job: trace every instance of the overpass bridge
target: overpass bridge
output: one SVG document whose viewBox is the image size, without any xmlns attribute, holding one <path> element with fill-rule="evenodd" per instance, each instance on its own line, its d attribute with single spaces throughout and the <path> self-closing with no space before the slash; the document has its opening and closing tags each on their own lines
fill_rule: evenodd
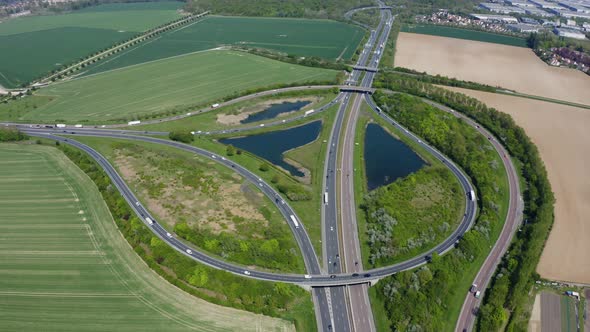
<svg viewBox="0 0 590 332">
<path fill-rule="evenodd" d="M 352 67 L 354 70 L 366 71 L 371 72 L 377 72 L 378 70 L 378 68 L 376 67 L 360 66 L 356 66 L 356 65 Z"/>
<path fill-rule="evenodd" d="M 376 89 L 374 88 L 358 86 L 340 86 L 340 91 L 345 92 L 352 92 L 368 94 L 372 94 L 374 93 Z"/>
</svg>

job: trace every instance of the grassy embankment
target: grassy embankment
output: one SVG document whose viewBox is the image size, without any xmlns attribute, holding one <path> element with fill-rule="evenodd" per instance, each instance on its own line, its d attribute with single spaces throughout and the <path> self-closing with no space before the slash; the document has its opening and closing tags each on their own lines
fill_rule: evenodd
<svg viewBox="0 0 590 332">
<path fill-rule="evenodd" d="M 75 60 L 120 42 L 151 28 L 180 17 L 177 9 L 183 5 L 179 2 L 151 2 L 149 3 L 128 3 L 108 4 L 87 8 L 67 14 L 23 17 L 7 20 L 0 25 L 0 43 L 3 47 L 0 53 L 0 85 L 11 89 L 18 86 Z"/>
<path fill-rule="evenodd" d="M 354 156 L 355 174 L 355 198 L 357 206 L 357 219 L 364 264 L 369 267 L 386 266 L 415 256 L 431 248 L 447 237 L 456 227 L 462 218 L 464 209 L 464 196 L 457 179 L 439 160 L 433 157 L 417 144 L 407 138 L 398 130 L 374 114 L 364 103 L 363 109 L 357 127 L 355 141 L 359 143 L 356 147 Z M 427 164 L 424 168 L 406 177 L 368 193 L 364 157 L 365 129 L 368 123 L 375 123 L 380 125 L 396 139 L 400 140 L 414 150 Z M 386 258 L 370 260 L 379 250 L 379 243 L 370 244 L 369 232 L 379 234 L 381 222 L 377 222 L 376 218 L 371 216 L 379 208 L 383 208 L 397 221 L 390 238 L 395 249 Z M 420 245 L 409 248 L 410 243 L 418 240 L 426 234 L 430 234 L 429 239 Z M 431 234 L 434 229 L 436 234 Z"/>
<path fill-rule="evenodd" d="M 289 128 L 316 120 L 322 119 L 322 130 L 316 140 L 304 146 L 286 152 L 284 156 L 310 171 L 311 177 L 309 184 L 305 184 L 267 161 L 246 151 L 230 156 L 226 155 L 226 146 L 217 142 L 215 138 L 209 137 L 198 137 L 193 144 L 211 151 L 224 155 L 255 173 L 281 193 L 285 199 L 288 199 L 286 194 L 280 190 L 285 187 L 291 187 L 298 191 L 303 191 L 307 193 L 307 200 L 289 200 L 289 204 L 293 207 L 305 226 L 317 254 L 321 257 L 321 222 L 320 218 L 321 190 L 323 163 L 326 151 L 326 145 L 324 141 L 328 138 L 338 104 L 323 113 L 311 116 L 293 123 L 270 128 L 263 128 L 248 134 L 254 135 L 266 132 Z M 264 171 L 260 170 L 261 164 L 267 164 L 270 170 Z M 232 137 L 229 135 L 222 135 L 221 137 Z"/>
<path fill-rule="evenodd" d="M 0 305 L 0 325 L 7 330 L 44 330 L 77 331 L 113 330 L 130 331 L 187 331 L 255 330 L 263 326 L 269 329 L 282 329 L 291 325 L 287 322 L 216 305 L 193 297 L 165 281 L 144 264 L 120 234 L 104 201 L 93 182 L 61 152 L 53 147 L 27 144 L 4 144 L 0 145 L 0 201 L 1 227 L 4 237 L 0 262 L 0 268 L 3 272 Z"/>
<path fill-rule="evenodd" d="M 228 96 L 243 93 L 251 89 L 289 84 L 323 83 L 334 82 L 337 75 L 336 71 L 292 65 L 244 53 L 231 51 L 208 51 L 200 53 L 163 60 L 125 68 L 56 84 L 37 92 L 37 96 L 50 96 L 55 99 L 45 104 L 21 113 L 17 121 L 85 123 L 125 122 L 129 120 L 151 118 L 192 111 L 196 106 L 214 102 Z M 2 113 L 0 119 L 3 119 L 6 113 Z M 5 106 L 10 109 L 11 102 Z"/>
<path fill-rule="evenodd" d="M 96 149 L 112 163 L 144 204 L 157 217 L 160 224 L 202 250 L 223 259 L 250 267 L 296 273 L 305 273 L 304 265 L 296 243 L 287 225 L 274 204 L 261 194 L 257 188 L 229 169 L 188 152 L 150 143 L 90 137 L 82 137 L 78 140 Z"/>
<path fill-rule="evenodd" d="M 219 108 L 215 110 L 178 120 L 155 124 L 134 126 L 131 129 L 138 130 L 171 131 L 204 131 L 223 130 L 254 126 L 260 123 L 277 120 L 277 118 L 287 119 L 298 116 L 310 109 L 317 109 L 333 100 L 337 95 L 336 91 L 328 90 L 308 90 L 280 93 L 256 98 Z M 248 114 L 254 114 L 267 108 L 270 104 L 279 103 L 286 101 L 300 101 L 307 100 L 312 102 L 299 110 L 281 114 L 276 118 L 259 121 L 245 124 L 237 123 L 223 123 L 221 118 L 233 117 L 237 118 L 246 118 Z"/>
<path fill-rule="evenodd" d="M 120 231 L 134 250 L 145 262 L 149 267 L 173 285 L 190 294 L 205 300 L 209 302 L 274 317 L 279 317 L 293 322 L 297 329 L 310 330 L 315 330 L 315 320 L 313 308 L 309 293 L 294 285 L 261 281 L 242 277 L 201 264 L 179 253 L 160 240 L 137 218 L 118 191 L 114 187 L 107 175 L 89 156 L 71 147 L 60 145 L 60 149 L 94 181 L 108 206 Z"/>
<path fill-rule="evenodd" d="M 442 330 L 452 330 L 465 297 L 465 293 L 499 233 L 506 217 L 509 196 L 506 174 L 499 157 L 487 139 L 463 122 L 422 102 L 416 98 L 405 95 L 388 95 L 377 93 L 375 97 L 381 107 L 402 124 L 440 150 L 452 159 L 465 170 L 475 184 L 479 200 L 479 214 L 473 229 L 466 233 L 456 248 L 442 257 L 434 256 L 431 263 L 414 271 L 403 272 L 388 278 L 378 285 L 379 295 L 384 303 L 393 323 L 398 328 L 403 329 L 413 326 L 420 326 L 425 329 Z M 411 284 L 417 285 L 418 290 L 412 290 Z M 429 320 L 423 320 L 428 315 Z"/>
<path fill-rule="evenodd" d="M 482 31 L 437 25 L 411 24 L 413 25 L 404 24 L 401 28 L 401 32 L 406 32 L 430 35 L 462 39 L 493 43 L 511 46 L 524 47 L 528 47 L 524 38 L 517 37 L 493 33 Z"/>
<path fill-rule="evenodd" d="M 509 328 L 526 329 L 529 313 L 526 305 L 529 301 L 528 297 L 532 294 L 531 289 L 538 277 L 535 270 L 554 219 L 554 198 L 544 165 L 537 148 L 522 128 L 517 125 L 510 115 L 499 112 L 475 99 L 460 93 L 456 93 L 408 78 L 401 80 L 383 75 L 378 80 L 377 86 L 429 98 L 454 109 L 474 119 L 489 130 L 505 145 L 511 156 L 519 161 L 516 166 L 520 167 L 520 173 L 525 184 L 521 186 L 524 205 L 523 215 L 527 222 L 516 235 L 507 253 L 503 258 L 484 300 L 478 325 L 478 329 L 485 331 L 495 330 L 507 323 Z"/>
</svg>

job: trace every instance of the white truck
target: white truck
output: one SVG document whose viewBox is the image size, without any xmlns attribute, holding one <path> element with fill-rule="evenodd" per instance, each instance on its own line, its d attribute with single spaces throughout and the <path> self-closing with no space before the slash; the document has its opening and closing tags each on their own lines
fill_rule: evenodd
<svg viewBox="0 0 590 332">
<path fill-rule="evenodd" d="M 328 192 L 325 192 L 324 195 L 324 204 L 328 204 Z"/>
<path fill-rule="evenodd" d="M 469 197 L 471 201 L 474 201 L 475 199 L 475 194 L 473 190 L 472 189 L 469 193 Z"/>
<path fill-rule="evenodd" d="M 294 215 L 290 215 L 290 218 L 293 223 L 295 227 L 296 228 L 298 229 L 299 228 L 299 224 L 295 216 Z"/>
<path fill-rule="evenodd" d="M 314 109 L 310 109 L 312 110 L 305 111 L 304 116 L 305 117 L 313 113 L 314 113 L 315 110 Z"/>
<path fill-rule="evenodd" d="M 216 104 L 212 104 L 211 108 L 213 108 L 214 109 L 219 107 L 221 105 L 218 103 L 214 103 Z"/>
<path fill-rule="evenodd" d="M 148 222 L 149 225 L 153 225 L 154 221 L 153 223 L 153 219 L 152 221 L 151 218 L 147 217 L 145 218 L 146 222 Z"/>
<path fill-rule="evenodd" d="M 83 125 L 81 124 L 77 124 L 73 127 L 78 128 L 83 128 Z"/>
<path fill-rule="evenodd" d="M 128 122 L 128 124 L 129 126 L 134 125 L 140 124 L 142 122 L 138 120 L 134 120 L 136 121 L 132 121 Z"/>
<path fill-rule="evenodd" d="M 66 128 L 66 124 L 56 124 L 56 127 L 59 128 Z"/>
</svg>

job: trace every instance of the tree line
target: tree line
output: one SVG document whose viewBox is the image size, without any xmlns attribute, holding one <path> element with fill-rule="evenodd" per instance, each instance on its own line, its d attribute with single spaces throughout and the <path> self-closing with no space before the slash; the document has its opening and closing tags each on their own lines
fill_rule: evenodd
<svg viewBox="0 0 590 332">
<path fill-rule="evenodd" d="M 325 18 L 341 20 L 345 12 L 354 8 L 368 6 L 373 6 L 374 2 L 370 0 L 189 0 L 184 9 L 193 13 L 209 10 L 218 15 L 251 16 L 276 17 L 296 17 L 319 18 Z"/>
<path fill-rule="evenodd" d="M 441 331 L 454 329 L 454 321 L 449 320 L 448 313 L 451 308 L 463 299 L 469 287 L 464 278 L 467 271 L 475 269 L 485 257 L 503 225 L 505 209 L 503 205 L 509 193 L 498 185 L 505 177 L 505 172 L 490 142 L 465 122 L 423 102 L 420 98 L 404 94 L 388 94 L 378 91 L 374 95 L 375 100 L 383 111 L 453 160 L 467 173 L 477 190 L 479 213 L 474 225 L 460 240 L 453 250 L 441 257 L 434 255 L 428 265 L 416 270 L 403 272 L 381 281 L 378 285 L 378 295 L 382 298 L 392 323 L 391 330 L 396 331 L 414 330 L 419 331 Z"/>
<path fill-rule="evenodd" d="M 524 203 L 524 217 L 526 222 L 516 234 L 507 254 L 503 257 L 485 297 L 477 327 L 481 331 L 496 331 L 507 323 L 507 330 L 526 330 L 526 319 L 521 319 L 527 313 L 526 300 L 534 282 L 538 277 L 535 270 L 554 219 L 554 198 L 544 165 L 537 148 L 522 128 L 515 123 L 511 116 L 488 107 L 484 103 L 463 94 L 449 91 L 408 77 L 402 78 L 389 74 L 380 74 L 377 83 L 378 87 L 404 92 L 427 98 L 448 106 L 472 118 L 493 133 L 507 149 L 511 155 L 521 163 L 521 174 L 525 184 L 522 188 Z"/>
</svg>

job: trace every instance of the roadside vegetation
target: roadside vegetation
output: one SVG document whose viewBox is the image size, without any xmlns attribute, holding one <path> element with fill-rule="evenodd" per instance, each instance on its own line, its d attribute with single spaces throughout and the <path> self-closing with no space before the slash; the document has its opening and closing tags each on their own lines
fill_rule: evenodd
<svg viewBox="0 0 590 332">
<path fill-rule="evenodd" d="M 83 137 L 78 140 L 97 149 L 111 161 L 147 208 L 157 217 L 161 224 L 204 251 L 229 261 L 258 268 L 297 273 L 305 273 L 303 261 L 294 238 L 286 222 L 273 204 L 254 186 L 228 168 L 191 153 L 149 143 L 120 140 L 91 138 Z"/>
<path fill-rule="evenodd" d="M 25 134 L 16 129 L 10 128 L 0 128 L 0 142 L 9 142 L 22 141 L 28 139 L 28 136 Z"/>
<path fill-rule="evenodd" d="M 463 214 L 464 208 L 464 196 L 462 190 L 453 174 L 439 161 L 414 142 L 408 139 L 398 130 L 374 114 L 370 108 L 363 103 L 363 110 L 360 114 L 356 132 L 356 142 L 365 142 L 366 126 L 371 123 L 377 123 L 396 139 L 401 141 L 415 151 L 426 163 L 421 169 L 388 185 L 382 186 L 368 193 L 367 185 L 364 144 L 355 147 L 355 196 L 357 203 L 357 219 L 359 227 L 359 237 L 364 265 L 371 268 L 389 265 L 412 257 L 432 247 L 448 236 L 456 227 Z M 429 233 L 437 239 L 432 240 L 423 236 Z M 419 241 L 420 249 L 415 247 Z"/>
<path fill-rule="evenodd" d="M 315 319 L 310 294 L 297 286 L 287 284 L 266 282 L 242 277 L 201 264 L 175 251 L 154 235 L 134 214 L 124 199 L 115 188 L 106 174 L 88 155 L 76 149 L 61 144 L 59 148 L 94 181 L 111 212 L 117 226 L 137 254 L 145 261 L 147 265 L 165 279 L 182 290 L 210 302 L 293 321 L 297 329 L 315 331 Z"/>
<path fill-rule="evenodd" d="M 338 89 L 313 90 L 309 90 L 295 91 L 280 93 L 259 97 L 229 105 L 201 114 L 197 114 L 179 120 L 169 121 L 161 123 L 133 126 L 132 128 L 138 130 L 169 131 L 200 131 L 205 132 L 209 131 L 230 129 L 256 125 L 259 123 L 276 120 L 279 118 L 287 119 L 293 116 L 300 115 L 305 111 L 312 109 L 316 109 L 328 103 L 337 96 Z M 283 101 L 311 101 L 311 103 L 296 111 L 280 114 L 274 118 L 245 124 L 240 123 L 245 119 L 250 115 L 253 115 L 264 110 L 272 104 L 285 102 Z M 0 103 L 0 110 L 3 108 Z"/>
<path fill-rule="evenodd" d="M 455 229 L 460 220 L 463 195 L 461 188 L 451 173 L 442 166 L 425 168 L 393 183 L 370 192 L 364 197 L 362 205 L 367 223 L 367 239 L 370 250 L 369 263 L 374 267 L 389 265 L 415 256 L 420 253 L 441 242 Z"/>
<path fill-rule="evenodd" d="M 430 75 L 425 72 L 421 72 L 411 69 L 400 67 L 395 67 L 392 72 L 388 72 L 387 79 L 402 79 L 400 75 L 410 76 L 414 79 L 425 83 L 449 86 L 452 87 L 457 87 L 488 92 L 496 92 L 499 87 L 495 87 L 485 84 L 461 80 L 440 75 Z"/>
<path fill-rule="evenodd" d="M 379 68 L 383 69 L 384 68 L 393 67 L 394 65 L 395 53 L 396 55 L 397 40 L 401 27 L 401 23 L 398 19 L 394 19 L 391 28 L 390 33 L 380 61 L 379 64 Z"/>
<path fill-rule="evenodd" d="M 329 137 L 336 110 L 339 105 L 335 105 L 320 115 L 311 116 L 289 124 L 264 128 L 247 134 L 252 135 L 290 128 L 310 122 L 322 119 L 322 128 L 317 139 L 309 144 L 287 151 L 284 155 L 287 161 L 294 165 L 305 168 L 305 173 L 311 176 L 304 178 L 297 178 L 264 159 L 259 157 L 254 154 L 219 143 L 214 137 L 199 136 L 192 144 L 222 155 L 238 163 L 257 175 L 275 188 L 289 203 L 303 223 L 317 254 L 321 256 L 321 228 L 320 211 L 321 205 L 323 164 L 327 147 L 324 141 Z M 230 137 L 233 135 L 227 134 L 218 137 Z M 266 165 L 262 171 L 261 165 Z"/>
<path fill-rule="evenodd" d="M 553 212 L 554 198 L 545 167 L 537 149 L 523 129 L 516 124 L 511 116 L 489 107 L 475 99 L 462 94 L 453 92 L 408 78 L 402 81 L 391 80 L 380 78 L 380 87 L 409 93 L 428 98 L 450 107 L 471 117 L 492 132 L 504 145 L 521 166 L 521 175 L 524 182 L 522 188 L 524 203 L 523 215 L 526 222 L 517 233 L 507 253 L 503 258 L 484 300 L 478 325 L 480 331 L 495 331 L 506 325 L 508 329 L 526 329 L 528 310 L 525 305 L 530 290 L 534 282 L 538 277 L 535 270 L 554 219 Z M 480 197 L 485 198 L 478 186 Z M 459 245 L 464 245 L 464 239 Z"/>
<path fill-rule="evenodd" d="M 499 233 L 505 220 L 508 204 L 508 191 L 506 174 L 499 157 L 487 139 L 462 121 L 423 102 L 418 98 L 403 94 L 385 94 L 379 91 L 373 97 L 384 111 L 410 130 L 427 141 L 462 167 L 475 184 L 479 199 L 479 214 L 473 228 L 464 235 L 455 249 L 441 257 L 435 254 L 429 264 L 415 270 L 402 272 L 386 279 L 377 285 L 379 293 L 389 314 L 393 330 L 408 330 L 412 329 L 433 330 L 452 330 L 466 293 L 472 280 Z M 384 219 L 385 214 L 374 213 L 373 219 Z M 394 183 L 393 188 L 400 187 L 404 187 Z"/>
</svg>

